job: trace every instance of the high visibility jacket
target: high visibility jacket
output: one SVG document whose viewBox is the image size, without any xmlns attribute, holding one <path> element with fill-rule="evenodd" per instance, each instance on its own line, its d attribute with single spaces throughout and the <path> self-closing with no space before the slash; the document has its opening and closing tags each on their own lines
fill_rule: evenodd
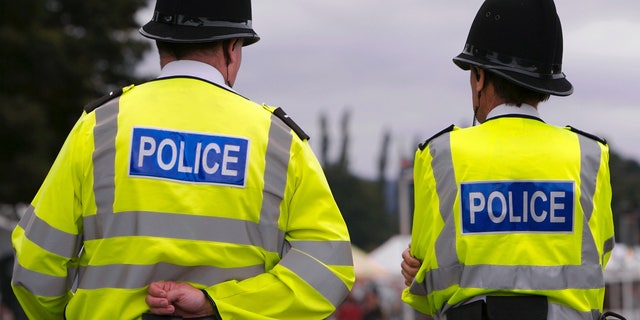
<svg viewBox="0 0 640 320">
<path fill-rule="evenodd" d="M 85 112 L 74 126 L 30 208 L 12 234 L 17 260 L 12 286 L 27 314 L 34 319 L 80 319 L 139 319 L 148 309 L 145 300 L 147 284 L 157 280 L 184 281 L 206 291 L 214 301 L 222 319 L 323 319 L 330 315 L 352 287 L 354 275 L 348 230 L 331 193 L 323 172 L 304 135 L 280 109 L 256 104 L 237 94 L 200 79 L 175 76 L 125 88 L 121 95 L 115 94 L 93 111 Z"/>
<path fill-rule="evenodd" d="M 571 128 L 562 128 L 546 124 L 539 119 L 520 115 L 508 115 L 491 119 L 478 126 L 462 129 L 452 126 L 427 142 L 416 152 L 414 169 L 415 206 L 410 253 L 423 262 L 412 285 L 403 292 L 403 300 L 421 312 L 439 317 L 452 307 L 473 298 L 488 295 L 509 295 L 530 294 L 547 296 L 549 304 L 549 319 L 596 319 L 603 309 L 604 289 L 603 271 L 614 245 L 610 181 L 608 165 L 608 148 L 605 142 Z"/>
</svg>

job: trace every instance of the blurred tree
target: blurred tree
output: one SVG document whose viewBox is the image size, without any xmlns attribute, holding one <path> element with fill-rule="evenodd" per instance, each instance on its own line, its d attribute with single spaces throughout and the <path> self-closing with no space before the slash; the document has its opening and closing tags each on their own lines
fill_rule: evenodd
<svg viewBox="0 0 640 320">
<path fill-rule="evenodd" d="M 386 173 L 389 154 L 389 148 L 391 140 L 391 135 L 389 130 L 384 130 L 383 135 L 380 154 L 378 160 L 378 180 L 380 188 L 384 189 L 384 187 L 386 180 Z"/>
<path fill-rule="evenodd" d="M 329 144 L 327 116 L 323 113 L 320 117 L 321 140 L 321 151 L 320 160 L 322 165 L 324 166 L 329 163 L 328 162 L 328 152 Z"/>
<path fill-rule="evenodd" d="M 348 165 L 348 153 L 350 112 L 346 110 L 341 120 L 341 140 L 340 153 L 335 162 L 325 161 L 324 168 L 326 176 L 337 203 L 349 228 L 352 243 L 366 251 L 372 250 L 384 242 L 392 235 L 397 233 L 396 224 L 390 221 L 391 216 L 386 213 L 385 206 L 383 188 L 380 188 L 380 181 L 363 179 L 350 172 Z M 330 143 L 326 130 L 328 130 L 326 116 L 322 116 L 320 120 L 323 140 L 323 158 L 327 158 L 326 152 L 329 148 Z M 383 151 L 387 148 L 383 146 Z"/>
<path fill-rule="evenodd" d="M 348 172 L 349 162 L 349 157 L 348 155 L 350 139 L 349 128 L 349 124 L 351 117 L 351 112 L 347 109 L 343 114 L 341 121 L 341 135 L 342 139 L 341 150 L 337 164 L 341 171 Z"/>
<path fill-rule="evenodd" d="M 69 131 L 82 112 L 82 106 L 114 89 L 141 80 L 134 77 L 134 67 L 150 45 L 134 37 L 139 26 L 134 19 L 136 12 L 147 4 L 146 0 L 87 1 L 81 0 L 25 0 L 21 1 L 1 1 L 0 6 L 0 118 L 0 165 L 3 169 L 0 173 L 0 203 L 28 202 L 33 197 Z"/>
<path fill-rule="evenodd" d="M 610 164 L 612 191 L 612 207 L 616 230 L 616 240 L 619 242 L 625 242 L 629 245 L 639 244 L 640 236 L 640 224 L 637 223 L 640 221 L 640 165 L 636 161 L 624 158 L 611 150 L 610 159 Z M 627 219 L 637 222 L 635 226 L 626 226 Z M 619 239 L 625 233 L 630 233 L 628 239 Z M 627 228 L 624 233 L 620 231 L 622 227 Z"/>
</svg>

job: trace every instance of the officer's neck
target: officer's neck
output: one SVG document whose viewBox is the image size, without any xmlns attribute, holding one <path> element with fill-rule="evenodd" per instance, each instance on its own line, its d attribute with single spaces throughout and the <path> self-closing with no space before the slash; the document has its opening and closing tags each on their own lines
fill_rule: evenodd
<svg viewBox="0 0 640 320">
<path fill-rule="evenodd" d="M 513 104 L 507 104 L 506 100 L 496 94 L 494 89 L 493 84 L 488 84 L 482 92 L 479 101 L 479 106 L 476 117 L 479 122 L 482 123 L 488 119 L 491 112 L 495 109 L 500 106 L 509 105 Z M 527 100 L 521 105 L 527 105 L 537 109 L 538 103 L 540 102 L 533 100 Z"/>
</svg>

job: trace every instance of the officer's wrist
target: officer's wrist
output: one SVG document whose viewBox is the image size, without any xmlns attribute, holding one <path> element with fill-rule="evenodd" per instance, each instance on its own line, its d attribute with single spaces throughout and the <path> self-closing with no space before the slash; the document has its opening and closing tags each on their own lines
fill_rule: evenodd
<svg viewBox="0 0 640 320">
<path fill-rule="evenodd" d="M 210 304 L 213 314 L 213 318 L 217 320 L 222 320 L 222 318 L 219 313 L 218 310 L 217 306 L 213 299 L 211 297 L 206 290 L 202 289 L 201 290 L 203 294 L 204 294 L 205 298 Z"/>
</svg>

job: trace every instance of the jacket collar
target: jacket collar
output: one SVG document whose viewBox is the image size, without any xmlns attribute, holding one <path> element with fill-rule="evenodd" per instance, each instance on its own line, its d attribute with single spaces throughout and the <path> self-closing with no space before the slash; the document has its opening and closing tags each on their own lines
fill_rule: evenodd
<svg viewBox="0 0 640 320">
<path fill-rule="evenodd" d="M 202 62 L 190 60 L 178 60 L 167 63 L 162 69 L 158 78 L 164 78 L 184 76 L 198 78 L 213 83 L 230 91 L 236 92 L 228 86 L 227 86 L 221 73 L 214 67 L 208 64 Z"/>
</svg>

